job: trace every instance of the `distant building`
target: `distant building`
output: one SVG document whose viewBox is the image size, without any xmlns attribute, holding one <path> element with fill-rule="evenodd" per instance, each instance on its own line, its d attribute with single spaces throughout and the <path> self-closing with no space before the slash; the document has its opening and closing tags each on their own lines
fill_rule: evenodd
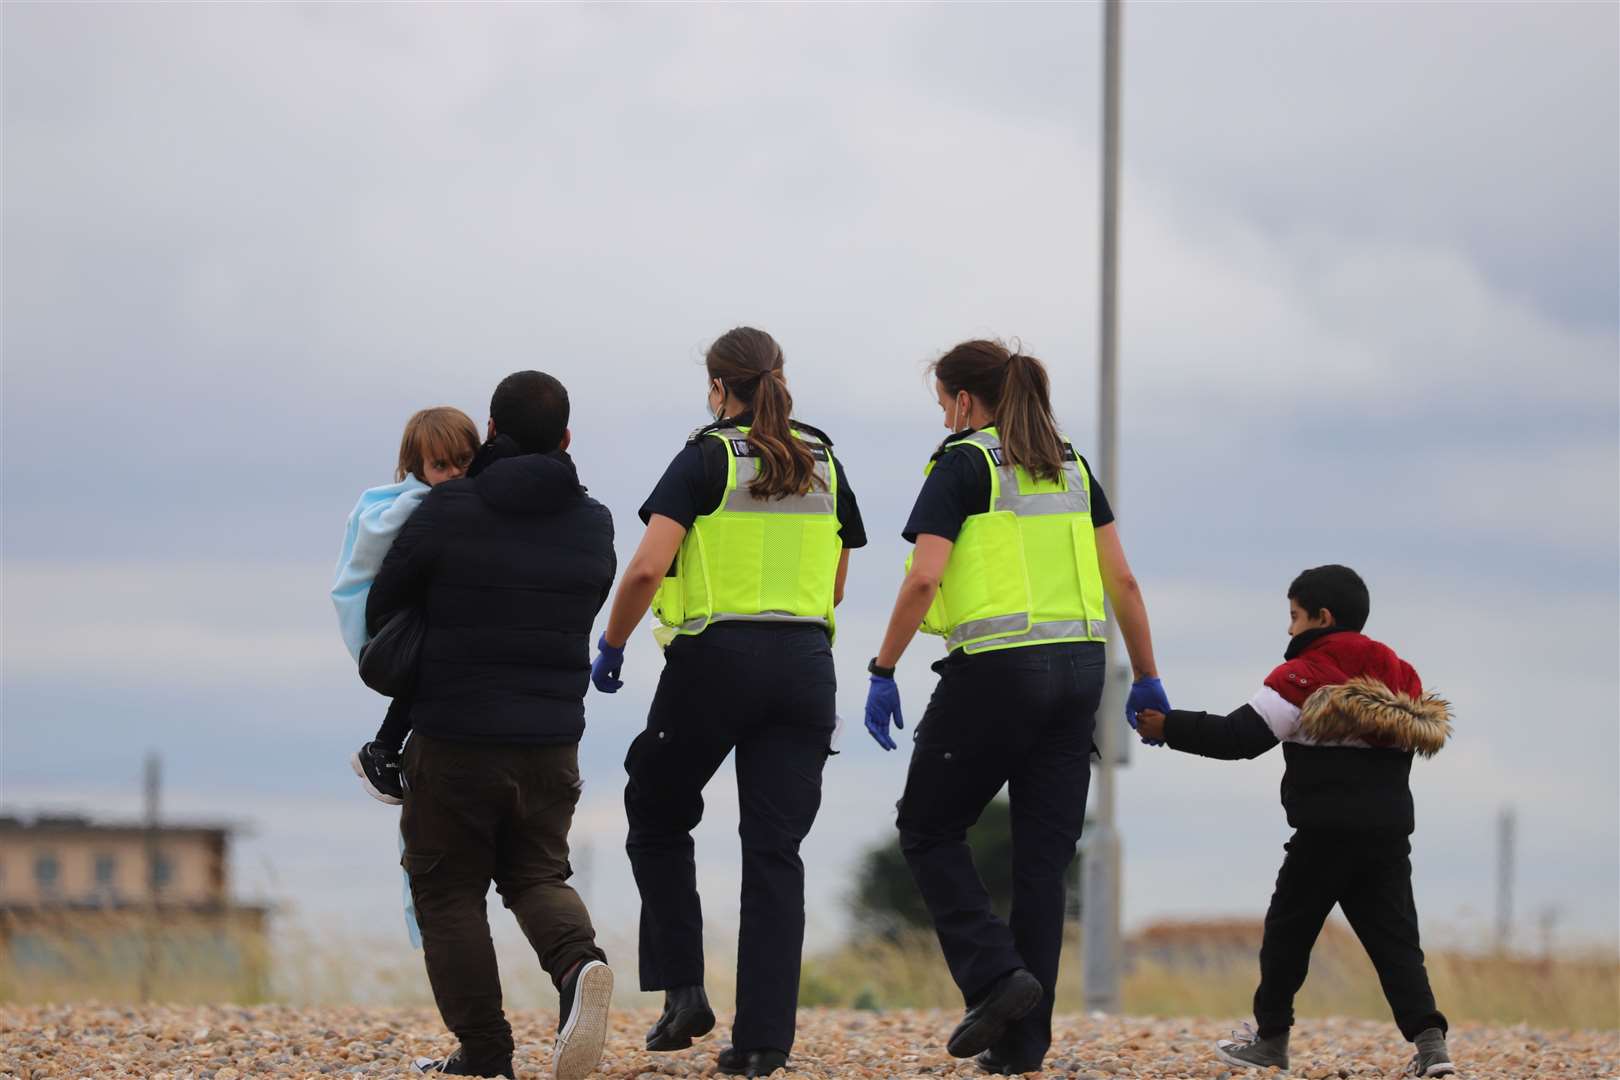
<svg viewBox="0 0 1620 1080">
<path fill-rule="evenodd" d="M 1125 941 L 1126 964 L 1133 967 L 1144 963 L 1175 972 L 1201 972 L 1220 971 L 1235 967 L 1257 969 L 1257 958 L 1264 928 L 1263 920 L 1248 918 L 1163 920 L 1142 927 Z M 1320 955 L 1338 955 L 1354 945 L 1355 940 L 1349 929 L 1336 920 L 1328 920 L 1317 941 Z"/>
<path fill-rule="evenodd" d="M 228 892 L 230 827 L 219 825 L 161 825 L 151 830 L 138 823 L 97 822 L 82 816 L 40 815 L 30 820 L 0 815 L 0 998 L 68 997 L 255 1000 L 265 994 L 267 973 L 266 906 L 234 904 Z"/>
</svg>

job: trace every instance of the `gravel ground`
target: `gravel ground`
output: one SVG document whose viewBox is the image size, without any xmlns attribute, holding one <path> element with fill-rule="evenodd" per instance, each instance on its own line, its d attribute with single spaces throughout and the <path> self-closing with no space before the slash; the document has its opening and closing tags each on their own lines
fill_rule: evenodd
<svg viewBox="0 0 1620 1080">
<path fill-rule="evenodd" d="M 432 1010 L 359 1007 L 0 1007 L 0 1077 L 140 1077 L 152 1080 L 243 1080 L 250 1077 L 409 1076 L 408 1064 L 417 1054 L 441 1054 L 454 1046 Z M 980 1074 L 943 1053 L 943 1039 L 957 1017 L 942 1011 L 804 1011 L 790 1076 L 871 1078 L 919 1075 L 966 1078 Z M 1200 1020 L 1098 1019 L 1059 1017 L 1045 1076 L 1057 1080 L 1112 1080 L 1117 1077 L 1216 1080 L 1233 1076 L 1209 1051 L 1210 1039 L 1225 1035 L 1230 1024 Z M 1450 1047 L 1464 1077 L 1487 1080 L 1620 1078 L 1620 1032 L 1558 1032 L 1466 1025 L 1453 1030 Z M 1305 1021 L 1295 1032 L 1293 1078 L 1387 1077 L 1400 1076 L 1409 1055 L 1391 1024 L 1363 1021 Z M 618 1011 L 599 1075 L 617 1080 L 650 1080 L 711 1074 L 715 1052 L 725 1044 L 719 1031 L 684 1053 L 653 1055 L 639 1049 L 653 1012 Z M 554 1013 L 529 1011 L 513 1015 L 519 1077 L 549 1077 Z"/>
</svg>

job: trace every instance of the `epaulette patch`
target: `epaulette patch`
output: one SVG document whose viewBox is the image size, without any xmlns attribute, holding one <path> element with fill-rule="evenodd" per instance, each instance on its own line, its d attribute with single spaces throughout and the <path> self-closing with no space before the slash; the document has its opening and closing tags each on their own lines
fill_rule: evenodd
<svg viewBox="0 0 1620 1080">
<path fill-rule="evenodd" d="M 998 468 L 1004 466 L 1004 448 L 999 447 L 988 448 L 988 452 Z M 1066 445 L 1062 456 L 1064 460 L 1073 461 L 1078 461 L 1078 455 L 1072 445 Z"/>
<path fill-rule="evenodd" d="M 728 439 L 734 457 L 751 457 L 758 456 L 757 451 L 752 444 L 745 439 Z M 829 452 L 826 447 L 814 444 L 806 444 L 805 447 L 816 461 L 827 461 L 829 457 Z"/>
</svg>

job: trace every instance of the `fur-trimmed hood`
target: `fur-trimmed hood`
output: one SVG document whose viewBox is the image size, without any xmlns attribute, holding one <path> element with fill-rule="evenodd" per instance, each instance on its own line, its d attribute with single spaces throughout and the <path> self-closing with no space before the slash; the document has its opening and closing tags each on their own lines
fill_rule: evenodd
<svg viewBox="0 0 1620 1080">
<path fill-rule="evenodd" d="M 1384 683 L 1372 678 L 1354 678 L 1339 684 L 1323 686 L 1311 693 L 1300 711 L 1300 732 L 1314 743 L 1329 744 L 1358 740 L 1376 748 L 1391 748 L 1431 757 L 1442 749 L 1452 732 L 1451 704 L 1434 693 L 1413 696 L 1390 690 Z"/>
</svg>

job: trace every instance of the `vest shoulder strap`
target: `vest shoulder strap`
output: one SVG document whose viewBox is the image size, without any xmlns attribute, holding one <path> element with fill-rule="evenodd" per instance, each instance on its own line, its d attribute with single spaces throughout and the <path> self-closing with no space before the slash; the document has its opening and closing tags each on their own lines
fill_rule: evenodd
<svg viewBox="0 0 1620 1080">
<path fill-rule="evenodd" d="M 823 430 L 794 419 L 790 421 L 790 426 L 801 433 L 811 436 L 825 446 L 829 447 L 833 446 L 833 441 Z"/>
</svg>

